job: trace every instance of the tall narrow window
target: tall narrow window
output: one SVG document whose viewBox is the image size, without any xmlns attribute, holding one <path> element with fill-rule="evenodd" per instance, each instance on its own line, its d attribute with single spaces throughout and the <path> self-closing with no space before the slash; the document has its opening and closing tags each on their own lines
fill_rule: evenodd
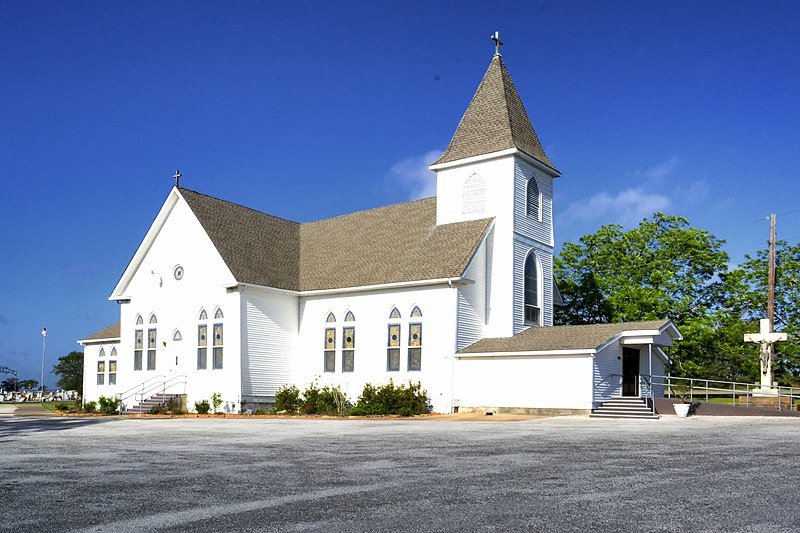
<svg viewBox="0 0 800 533">
<path fill-rule="evenodd" d="M 420 371 L 421 369 L 422 332 L 422 323 L 410 323 L 409 326 L 408 359 L 407 366 L 408 371 Z"/>
<path fill-rule="evenodd" d="M 137 329 L 135 332 L 135 338 L 134 361 L 134 371 L 142 371 L 143 347 L 143 330 Z"/>
<path fill-rule="evenodd" d="M 105 361 L 100 360 L 102 361 L 98 361 L 97 366 L 97 385 L 104 385 L 105 369 Z"/>
<path fill-rule="evenodd" d="M 528 217 L 541 221 L 540 199 L 541 199 L 538 183 L 535 176 L 532 176 L 529 180 L 527 186 L 527 200 L 526 213 Z"/>
<path fill-rule="evenodd" d="M 336 345 L 335 340 L 335 328 L 326 328 L 325 331 L 324 360 L 324 372 L 335 372 L 335 349 Z"/>
<path fill-rule="evenodd" d="M 198 326 L 198 334 L 197 365 L 197 370 L 205 370 L 207 367 L 207 325 L 202 324 Z"/>
<path fill-rule="evenodd" d="M 116 348 L 112 347 L 110 354 L 109 366 L 108 383 L 110 385 L 116 385 L 117 360 L 116 362 L 117 353 Z"/>
<path fill-rule="evenodd" d="M 213 340 L 213 369 L 223 369 L 223 325 L 218 323 L 213 326 L 214 337 Z"/>
<path fill-rule="evenodd" d="M 531 252 L 526 259 L 524 267 L 524 323 L 532 325 L 540 325 L 540 317 L 538 269 L 535 252 Z"/>
<path fill-rule="evenodd" d="M 157 333 L 157 329 L 148 329 L 148 340 L 147 363 L 147 370 L 150 371 L 155 370 L 156 366 L 156 353 Z"/>
<path fill-rule="evenodd" d="M 400 370 L 400 332 L 401 328 L 400 324 L 389 324 L 388 327 L 387 352 L 387 371 L 392 372 Z"/>
<path fill-rule="evenodd" d="M 343 339 L 342 362 L 342 372 L 354 372 L 354 360 L 355 338 L 355 326 L 343 327 Z"/>
<path fill-rule="evenodd" d="M 462 214 L 484 213 L 485 208 L 485 180 L 478 174 L 474 174 L 466 180 L 462 190 Z"/>
</svg>

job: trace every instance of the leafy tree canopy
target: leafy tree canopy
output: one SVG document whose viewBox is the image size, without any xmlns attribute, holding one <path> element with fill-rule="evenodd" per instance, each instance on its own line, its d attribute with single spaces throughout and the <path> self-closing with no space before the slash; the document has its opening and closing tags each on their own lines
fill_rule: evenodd
<svg viewBox="0 0 800 533">
<path fill-rule="evenodd" d="M 73 351 L 68 354 L 59 358 L 58 362 L 53 368 L 53 373 L 59 376 L 57 383 L 58 387 L 67 390 L 76 390 L 81 396 L 83 393 L 83 359 L 84 355 L 83 352 Z"/>
</svg>

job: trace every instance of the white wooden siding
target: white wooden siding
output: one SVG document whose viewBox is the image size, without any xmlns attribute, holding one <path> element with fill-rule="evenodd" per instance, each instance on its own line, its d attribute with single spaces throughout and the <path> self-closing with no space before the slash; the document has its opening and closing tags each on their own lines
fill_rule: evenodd
<svg viewBox="0 0 800 533">
<path fill-rule="evenodd" d="M 616 397 L 621 396 L 621 383 L 622 363 L 621 359 L 622 353 L 621 346 L 617 343 L 612 343 L 595 355 L 593 367 L 593 401 L 598 405 L 612 397 Z"/>
<path fill-rule="evenodd" d="M 486 304 L 485 300 L 486 292 L 485 284 L 486 262 L 486 248 L 484 244 L 476 253 L 471 264 L 466 273 L 466 278 L 475 283 L 458 287 L 458 314 L 457 337 L 457 351 L 483 338 L 484 326 L 486 320 L 485 315 Z"/>
<path fill-rule="evenodd" d="M 294 296 L 275 294 L 259 294 L 245 292 L 243 296 L 244 312 L 246 319 L 243 330 L 242 371 L 242 397 L 273 397 L 280 387 L 291 383 L 291 359 L 295 349 L 298 326 L 298 298 Z"/>
</svg>

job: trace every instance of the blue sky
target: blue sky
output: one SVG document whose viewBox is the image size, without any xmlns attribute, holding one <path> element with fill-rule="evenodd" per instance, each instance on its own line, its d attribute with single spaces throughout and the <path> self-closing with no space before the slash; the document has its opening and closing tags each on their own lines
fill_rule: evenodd
<svg viewBox="0 0 800 533">
<path fill-rule="evenodd" d="M 800 5 L 795 2 L 537 2 L 232 2 L 0 1 L 0 207 L 6 222 L 0 271 L 0 365 L 18 369 L 21 378 L 39 378 L 42 352 L 41 328 L 47 325 L 46 371 L 63 355 L 79 347 L 74 341 L 118 320 L 117 304 L 106 300 L 171 188 L 173 171 L 180 169 L 186 187 L 297 221 L 308 221 L 421 197 L 432 185 L 424 164 L 445 148 L 494 52 L 489 36 L 500 29 L 503 57 L 548 155 L 561 170 L 555 194 L 557 248 L 610 222 L 632 225 L 655 210 L 686 216 L 692 224 L 725 239 L 733 264 L 767 244 L 769 213 L 796 212 L 800 171 L 800 36 Z M 800 241 L 800 213 L 778 217 L 778 237 Z"/>
</svg>

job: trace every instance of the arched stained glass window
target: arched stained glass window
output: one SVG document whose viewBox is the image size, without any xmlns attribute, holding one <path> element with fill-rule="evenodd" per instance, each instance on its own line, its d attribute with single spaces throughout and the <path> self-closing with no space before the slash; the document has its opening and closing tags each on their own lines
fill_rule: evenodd
<svg viewBox="0 0 800 533">
<path fill-rule="evenodd" d="M 112 347 L 111 354 L 110 352 L 110 357 L 116 357 L 117 355 L 117 351 L 115 347 Z"/>
<path fill-rule="evenodd" d="M 172 340 L 175 341 L 180 341 L 182 340 L 182 336 L 180 331 L 176 329 L 174 333 L 173 332 L 173 336 Z"/>
<path fill-rule="evenodd" d="M 199 316 L 199 320 L 207 320 L 208 318 L 208 316 L 206 311 L 203 307 L 203 309 L 201 309 Z"/>
<path fill-rule="evenodd" d="M 327 314 L 326 323 L 335 323 L 336 321 L 335 315 L 332 313 Z"/>
<path fill-rule="evenodd" d="M 137 315 L 136 321 L 136 325 L 141 325 L 144 323 L 141 315 Z"/>
<path fill-rule="evenodd" d="M 346 322 L 350 322 L 355 321 L 355 317 L 353 313 L 350 311 L 348 311 L 345 316 L 344 321 Z"/>
<path fill-rule="evenodd" d="M 397 319 L 401 318 L 401 315 L 398 309 L 396 307 L 392 309 L 389 316 L 390 319 Z"/>
<path fill-rule="evenodd" d="M 155 314 L 151 314 L 149 320 L 149 324 L 157 324 L 157 318 Z"/>
<path fill-rule="evenodd" d="M 218 307 L 215 312 L 214 317 L 214 319 L 223 319 L 224 317 L 222 310 Z"/>
<path fill-rule="evenodd" d="M 105 351 L 103 347 L 101 347 L 98 354 L 98 357 L 103 358 L 101 357 L 105 357 Z"/>
<path fill-rule="evenodd" d="M 412 309 L 410 317 L 411 316 L 413 318 L 417 318 L 422 317 L 422 315 L 421 311 L 418 306 L 416 306 Z"/>
<path fill-rule="evenodd" d="M 541 221 L 540 200 L 540 193 L 537 180 L 535 176 L 532 176 L 529 180 L 527 186 L 527 193 L 526 212 L 527 216 Z"/>
<path fill-rule="evenodd" d="M 538 267 L 536 255 L 532 250 L 526 259 L 524 267 L 524 323 L 534 325 L 540 325 L 539 283 Z"/>
</svg>

